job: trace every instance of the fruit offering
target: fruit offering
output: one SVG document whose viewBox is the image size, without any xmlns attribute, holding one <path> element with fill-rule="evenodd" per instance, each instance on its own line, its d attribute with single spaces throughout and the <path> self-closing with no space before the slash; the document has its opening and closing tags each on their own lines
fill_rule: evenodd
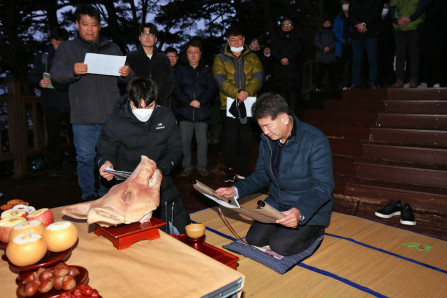
<svg viewBox="0 0 447 298">
<path fill-rule="evenodd" d="M 83 284 L 78 288 L 71 292 L 66 291 L 62 293 L 57 297 L 62 298 L 80 298 L 84 297 L 99 298 L 101 297 L 96 289 L 92 289 L 89 285 Z"/>
<path fill-rule="evenodd" d="M 28 220 L 38 220 L 42 222 L 46 227 L 54 222 L 54 219 L 53 214 L 51 210 L 47 208 L 42 208 L 28 214 Z"/>
<path fill-rule="evenodd" d="M 9 239 L 13 239 L 18 235 L 22 233 L 30 232 L 39 234 L 39 235 L 43 236 L 45 229 L 45 227 L 40 221 L 36 220 L 30 220 L 32 221 L 27 221 L 21 222 L 13 226 L 9 233 Z"/>
<path fill-rule="evenodd" d="M 12 217 L 24 217 L 25 219 L 28 217 L 28 213 L 24 210 L 19 210 L 9 209 L 11 210 L 7 210 L 1 213 L 1 217 L 2 219 L 6 219 Z"/>
<path fill-rule="evenodd" d="M 56 222 L 51 224 L 47 226 L 43 236 L 48 246 L 48 250 L 55 252 L 60 252 L 68 249 L 73 246 L 76 242 L 78 237 L 78 233 L 77 229 L 71 222 L 67 221 Z"/>
<path fill-rule="evenodd" d="M 29 204 L 29 203 L 24 201 L 20 199 L 12 199 L 14 200 L 10 200 L 5 204 L 0 206 L 0 209 L 3 210 L 3 211 L 12 209 L 14 206 L 19 205 L 24 205 L 28 206 Z"/>
<path fill-rule="evenodd" d="M 27 222 L 25 218 L 20 216 L 15 216 L 17 217 L 10 217 L 0 220 L 0 241 L 6 243 L 8 243 L 10 239 L 10 232 L 13 228 L 16 225 L 23 222 Z"/>
<path fill-rule="evenodd" d="M 47 244 L 45 240 L 43 240 L 42 236 L 36 233 L 26 232 L 28 233 L 22 233 L 13 238 L 8 244 L 6 251 L 6 255 L 10 262 L 18 266 L 27 266 L 35 263 L 41 260 L 45 255 L 47 251 Z"/>
</svg>

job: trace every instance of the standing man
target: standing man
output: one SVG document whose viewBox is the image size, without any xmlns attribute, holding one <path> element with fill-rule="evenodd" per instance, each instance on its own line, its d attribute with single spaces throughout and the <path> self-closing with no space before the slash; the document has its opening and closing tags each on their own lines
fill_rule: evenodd
<svg viewBox="0 0 447 298">
<path fill-rule="evenodd" d="M 183 171 L 180 176 L 186 177 L 190 175 L 193 168 L 191 162 L 191 143 L 194 133 L 197 144 L 197 164 L 196 169 L 201 176 L 208 176 L 207 165 L 207 137 L 208 123 L 211 117 L 211 106 L 217 93 L 217 88 L 210 67 L 203 62 L 202 57 L 203 46 L 201 42 L 193 39 L 185 45 L 187 62 L 178 65 L 175 74 L 176 86 L 175 84 L 174 94 L 178 104 L 176 111 L 178 117 L 183 143 L 183 158 L 182 163 Z"/>
<path fill-rule="evenodd" d="M 245 112 L 245 106 L 244 101 L 249 97 L 256 96 L 262 85 L 264 78 L 263 67 L 257 55 L 252 53 L 244 44 L 245 40 L 245 36 L 241 28 L 235 26 L 229 28 L 226 33 L 227 43 L 222 52 L 215 57 L 213 65 L 213 74 L 217 82 L 220 93 L 221 110 L 224 130 L 223 156 L 226 175 L 225 182 L 234 182 L 236 173 L 235 167 L 236 163 L 237 142 L 239 137 L 238 179 L 243 179 L 249 175 L 250 156 L 251 152 L 253 133 L 251 119 L 247 119 L 246 115 L 241 115 L 242 108 Z M 240 116 L 239 118 L 234 118 L 226 116 L 227 98 L 233 101 L 233 107 Z"/>
<path fill-rule="evenodd" d="M 153 80 L 157 84 L 159 92 L 158 97 L 158 104 L 170 108 L 169 103 L 169 98 L 173 91 L 174 87 L 174 76 L 170 61 L 168 57 L 157 49 L 156 45 L 159 33 L 157 27 L 151 23 L 142 23 L 139 28 L 139 40 L 141 45 L 138 49 L 127 54 L 127 62 L 136 76 Z"/>
<path fill-rule="evenodd" d="M 285 216 L 274 224 L 270 224 L 254 221 L 246 236 L 246 240 L 250 245 L 261 246 L 269 245 L 271 250 L 281 255 L 287 256 L 299 253 L 305 250 L 319 237 L 324 234 L 325 228 L 329 224 L 333 206 L 332 190 L 334 186 L 331 150 L 326 136 L 316 128 L 306 123 L 300 121 L 297 117 L 290 113 L 286 100 L 277 94 L 267 93 L 259 97 L 252 109 L 253 115 L 262 130 L 259 154 L 255 171 L 244 180 L 237 183 L 232 187 L 217 188 L 216 193 L 220 196 L 241 198 L 254 193 L 269 186 L 269 195 L 265 202 L 282 212 Z"/>
<path fill-rule="evenodd" d="M 249 45 L 249 49 L 258 56 L 259 59 L 261 60 L 262 55 L 261 46 L 258 38 L 252 38 L 250 41 Z"/>
<path fill-rule="evenodd" d="M 58 28 L 52 32 L 50 37 L 51 45 L 45 52 L 36 57 L 33 68 L 30 73 L 29 79 L 32 85 L 41 90 L 41 104 L 43 108 L 47 138 L 47 151 L 45 160 L 47 168 L 50 169 L 49 178 L 57 178 L 61 176 L 62 158 L 62 153 L 60 149 L 60 143 L 61 131 L 65 126 L 65 132 L 70 141 L 70 149 L 69 147 L 70 158 L 74 159 L 75 151 L 73 141 L 73 134 L 70 119 L 70 107 L 67 89 L 65 85 L 59 85 L 52 81 L 51 76 L 49 72 L 56 52 L 60 44 L 68 40 L 69 35 L 68 31 L 62 28 Z"/>
<path fill-rule="evenodd" d="M 303 41 L 294 28 L 293 21 L 289 18 L 284 18 L 281 23 L 281 29 L 277 38 L 273 41 L 271 50 L 274 63 L 274 67 L 272 76 L 273 82 L 273 87 L 275 91 L 283 96 L 287 101 L 290 108 L 293 113 L 298 106 L 301 97 L 302 65 L 304 60 L 305 52 Z"/>
<path fill-rule="evenodd" d="M 68 85 L 70 105 L 70 114 L 77 156 L 78 182 L 82 192 L 82 200 L 95 200 L 98 194 L 102 197 L 108 190 L 101 183 L 97 194 L 95 187 L 95 180 L 94 176 L 96 147 L 102 126 L 106 119 L 113 111 L 115 102 L 120 98 L 118 82 L 123 81 L 128 77 L 130 70 L 129 66 L 123 66 L 119 68 L 120 77 L 92 74 L 88 74 L 88 65 L 83 63 L 86 53 L 93 53 L 111 55 L 123 55 L 118 46 L 99 34 L 101 17 L 98 10 L 90 5 L 80 5 L 76 11 L 76 26 L 78 30 L 74 39 L 61 44 L 57 51 L 50 71 L 53 82 Z"/>
<path fill-rule="evenodd" d="M 348 90 L 351 85 L 352 71 L 352 55 L 351 36 L 352 28 L 349 21 L 349 1 L 345 0 L 341 1 L 342 10 L 336 17 L 333 24 L 333 30 L 336 41 L 335 55 L 337 59 L 336 73 L 339 77 L 336 83 L 338 84 L 341 77 L 342 83 L 342 90 Z"/>
</svg>

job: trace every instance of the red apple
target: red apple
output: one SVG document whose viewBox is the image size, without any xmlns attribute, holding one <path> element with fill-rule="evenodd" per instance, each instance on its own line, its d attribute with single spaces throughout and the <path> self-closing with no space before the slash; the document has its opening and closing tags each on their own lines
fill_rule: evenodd
<svg viewBox="0 0 447 298">
<path fill-rule="evenodd" d="M 42 208 L 28 214 L 28 220 L 37 220 L 41 221 L 45 226 L 47 226 L 55 221 L 54 220 L 53 214 L 51 210 L 47 208 Z"/>
<path fill-rule="evenodd" d="M 11 217 L 5 218 L 0 221 L 0 241 L 6 243 L 10 242 L 9 241 L 9 237 L 10 231 L 15 225 L 20 223 L 22 222 L 26 222 L 26 219 L 20 216 L 15 216 L 17 217 Z"/>
<path fill-rule="evenodd" d="M 24 210 L 17 210 L 9 209 L 11 210 L 7 210 L 1 213 L 1 218 L 3 219 L 11 217 L 23 217 L 26 219 L 28 215 L 28 213 Z"/>
<path fill-rule="evenodd" d="M 10 262 L 18 266 L 26 266 L 34 264 L 43 258 L 47 251 L 47 245 L 42 236 L 36 233 L 22 233 L 13 238 L 8 244 L 6 251 L 6 255 Z"/>
</svg>

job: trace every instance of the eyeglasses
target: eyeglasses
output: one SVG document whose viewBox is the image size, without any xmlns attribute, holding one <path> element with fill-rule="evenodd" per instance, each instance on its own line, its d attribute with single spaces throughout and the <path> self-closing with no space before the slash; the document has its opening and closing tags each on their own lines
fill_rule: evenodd
<svg viewBox="0 0 447 298">
<path fill-rule="evenodd" d="M 155 34 L 150 33 L 146 33 L 145 32 L 141 33 L 141 36 L 145 38 L 150 38 L 152 39 L 156 37 Z"/>
<path fill-rule="evenodd" d="M 259 43 L 257 42 L 252 42 L 251 45 L 259 45 Z"/>
<path fill-rule="evenodd" d="M 283 24 L 282 27 L 290 27 L 294 25 L 290 23 L 291 24 Z"/>
</svg>

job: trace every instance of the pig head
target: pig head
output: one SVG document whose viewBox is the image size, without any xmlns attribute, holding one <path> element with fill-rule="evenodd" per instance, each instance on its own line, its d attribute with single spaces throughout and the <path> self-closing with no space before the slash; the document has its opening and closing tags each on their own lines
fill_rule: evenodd
<svg viewBox="0 0 447 298">
<path fill-rule="evenodd" d="M 160 186 L 162 178 L 161 172 L 156 169 L 156 163 L 145 156 L 141 156 L 141 161 L 129 178 L 122 183 L 114 186 L 110 189 L 106 195 L 94 201 L 87 202 L 70 206 L 63 209 L 62 214 L 79 219 L 87 219 L 88 224 L 96 223 L 103 227 L 107 227 L 121 224 L 125 224 L 148 221 L 152 215 L 152 211 L 156 209 L 160 203 Z"/>
</svg>

